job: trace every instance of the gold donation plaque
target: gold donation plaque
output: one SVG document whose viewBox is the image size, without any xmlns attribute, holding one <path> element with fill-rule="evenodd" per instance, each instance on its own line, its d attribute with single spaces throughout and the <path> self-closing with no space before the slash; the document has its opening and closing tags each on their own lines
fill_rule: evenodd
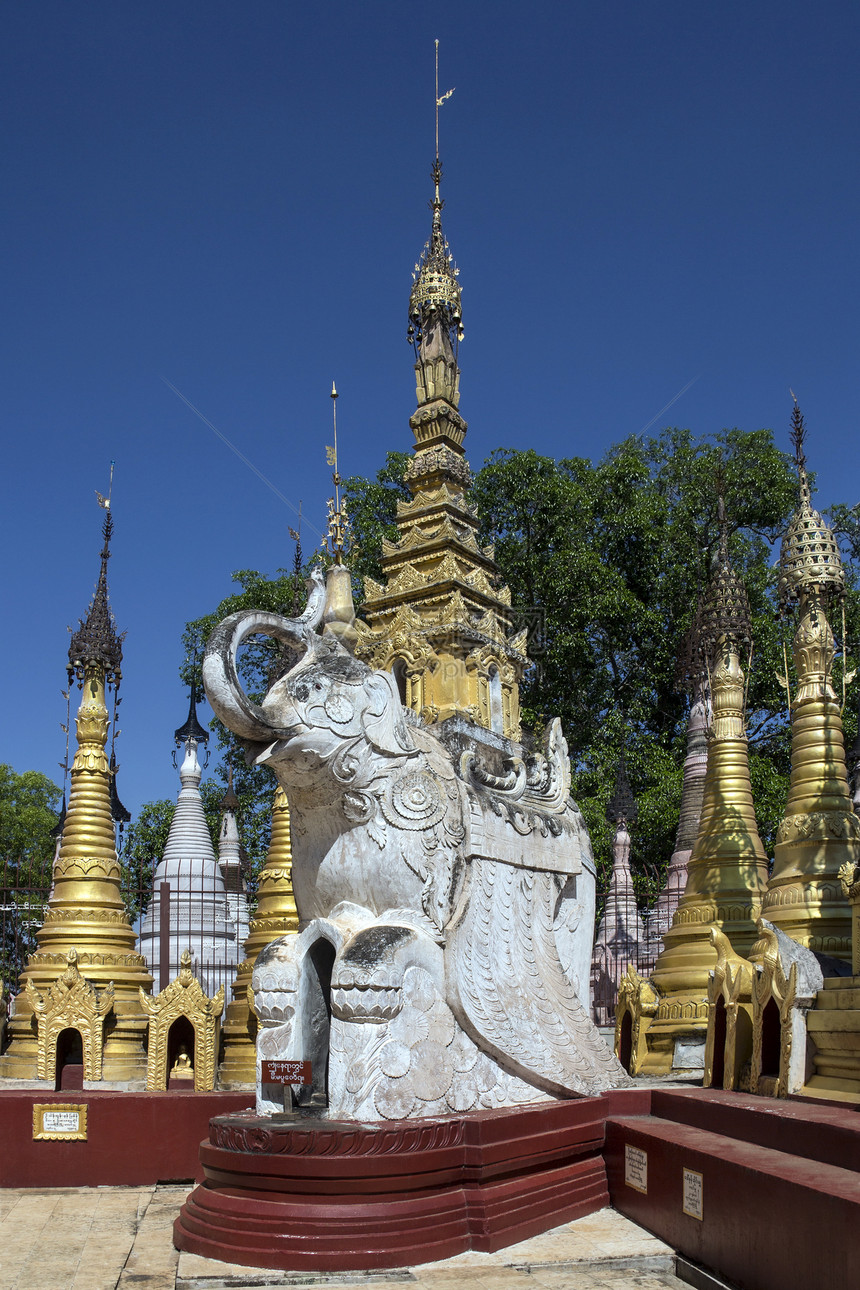
<svg viewBox="0 0 860 1290">
<path fill-rule="evenodd" d="M 647 1194 L 647 1153 L 641 1149 L 625 1143 L 625 1185 Z"/>
<path fill-rule="evenodd" d="M 51 1103 L 49 1104 L 33 1104 L 33 1140 L 68 1140 L 87 1141 L 87 1104 L 69 1104 Z"/>
<path fill-rule="evenodd" d="M 683 1201 L 682 1205 L 683 1213 L 703 1222 L 703 1175 L 698 1172 L 683 1168 Z"/>
</svg>

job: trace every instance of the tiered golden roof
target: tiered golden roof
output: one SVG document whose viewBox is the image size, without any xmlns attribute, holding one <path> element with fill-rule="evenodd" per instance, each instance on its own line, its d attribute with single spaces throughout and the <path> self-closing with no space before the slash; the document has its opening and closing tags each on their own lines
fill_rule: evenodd
<svg viewBox="0 0 860 1290">
<path fill-rule="evenodd" d="M 462 336 L 461 291 L 458 275 L 442 230 L 441 167 L 437 158 L 433 171 L 434 189 L 432 233 L 416 271 L 410 296 L 408 337 L 415 346 L 417 409 L 410 421 L 416 444 L 406 478 L 412 499 L 398 504 L 398 541 L 383 543 L 384 586 L 367 579 L 365 611 L 370 630 L 361 631 L 354 652 L 373 666 L 394 671 L 404 703 L 432 723 L 459 715 L 507 737 L 520 737 L 519 682 L 526 667 L 525 632 L 515 633 L 509 590 L 501 584 L 492 549 L 479 546 L 477 515 L 465 496 L 472 477 L 462 448 L 467 426 L 459 411 L 458 344 Z"/>
</svg>

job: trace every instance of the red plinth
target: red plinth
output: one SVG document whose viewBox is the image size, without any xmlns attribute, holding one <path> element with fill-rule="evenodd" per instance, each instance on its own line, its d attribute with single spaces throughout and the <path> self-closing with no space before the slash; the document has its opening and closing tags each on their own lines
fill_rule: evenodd
<svg viewBox="0 0 860 1290">
<path fill-rule="evenodd" d="M 199 1143 L 213 1115 L 242 1109 L 253 1095 L 248 1093 L 135 1093 L 115 1091 L 77 1091 L 66 1088 L 62 1092 L 27 1090 L 0 1090 L 0 1187 L 72 1187 L 110 1185 L 147 1185 L 159 1182 L 199 1180 L 203 1175 L 198 1161 Z M 87 1137 L 85 1141 L 36 1141 L 33 1136 L 33 1105 L 46 1103 L 85 1104 L 87 1108 Z"/>
<path fill-rule="evenodd" d="M 224 1261 L 289 1270 L 370 1270 L 416 1264 L 447 1257 L 471 1249 L 492 1251 L 593 1211 L 609 1202 L 602 1152 L 608 1099 L 584 1099 L 421 1121 L 358 1123 L 313 1118 L 263 1119 L 250 1114 L 217 1116 L 210 1123 L 210 1138 L 199 1152 L 205 1180 L 185 1202 L 174 1228 L 174 1243 L 181 1249 Z"/>
</svg>

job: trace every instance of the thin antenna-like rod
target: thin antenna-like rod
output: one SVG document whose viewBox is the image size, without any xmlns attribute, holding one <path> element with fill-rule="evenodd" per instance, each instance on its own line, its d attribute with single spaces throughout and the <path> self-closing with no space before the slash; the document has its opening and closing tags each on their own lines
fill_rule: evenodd
<svg viewBox="0 0 860 1290">
<path fill-rule="evenodd" d="M 340 479 L 338 469 L 337 429 L 336 412 L 336 402 L 338 395 L 334 381 L 333 381 L 331 394 L 333 410 L 334 461 L 333 463 L 334 471 L 333 479 L 335 487 L 335 493 L 336 509 L 340 511 L 340 504 L 339 489 Z"/>
<path fill-rule="evenodd" d="M 435 41 L 435 153 L 436 161 L 439 162 L 439 109 L 440 105 L 439 94 L 439 42 L 437 38 Z"/>
<path fill-rule="evenodd" d="M 437 38 L 435 41 L 435 137 L 436 149 L 435 158 L 437 171 L 438 171 L 440 151 L 439 150 L 439 109 L 446 100 L 452 96 L 455 86 L 444 94 L 440 96 L 439 91 L 439 42 Z"/>
</svg>

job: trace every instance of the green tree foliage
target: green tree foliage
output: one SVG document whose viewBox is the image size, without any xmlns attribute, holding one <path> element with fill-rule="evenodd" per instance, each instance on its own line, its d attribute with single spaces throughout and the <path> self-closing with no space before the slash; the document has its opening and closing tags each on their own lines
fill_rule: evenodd
<svg viewBox="0 0 860 1290">
<path fill-rule="evenodd" d="M 50 833 L 57 824 L 62 794 L 60 788 L 38 771 L 17 772 L 9 765 L 0 763 L 0 867 L 12 877 L 16 885 L 49 886 L 56 842 Z"/>
<path fill-rule="evenodd" d="M 604 818 L 622 741 L 640 811 L 633 835 L 634 877 L 643 906 L 657 894 L 672 850 L 679 813 L 688 701 L 676 682 L 679 646 L 714 565 L 719 539 L 715 480 L 720 470 L 728 518 L 730 559 L 746 585 L 752 610 L 754 646 L 748 692 L 751 774 L 759 826 L 769 852 L 786 800 L 790 750 L 785 695 L 777 680 L 795 626 L 777 611 L 774 549 L 796 505 L 797 485 L 792 461 L 776 447 L 771 431 L 726 430 L 710 439 L 696 438 L 689 430 L 671 429 L 654 438 L 632 437 L 615 446 L 596 464 L 578 456 L 558 461 L 530 451 L 498 450 L 476 475 L 471 497 L 481 520 L 483 542 L 493 543 L 502 579 L 511 589 L 513 606 L 530 632 L 531 667 L 521 690 L 524 730 L 538 735 L 549 716 L 560 715 L 571 750 L 575 794 L 587 820 L 602 881 L 609 877 L 612 829 Z M 342 486 L 356 542 L 351 558 L 357 607 L 361 608 L 363 575 L 380 579 L 381 540 L 396 538 L 397 501 L 410 496 L 404 481 L 409 455 L 391 453 L 375 480 L 349 478 Z M 233 575 L 240 590 L 185 630 L 188 659 L 225 615 L 241 608 L 263 608 L 293 615 L 305 602 L 299 566 L 269 578 L 250 570 Z M 247 767 L 237 741 L 215 723 L 220 755 L 219 784 L 232 764 L 246 829 L 258 822 L 257 864 L 266 848 L 273 781 L 269 772 Z M 836 505 L 830 512 L 841 536 L 849 587 L 846 599 L 848 649 L 860 654 L 860 596 L 856 589 L 860 547 L 860 509 Z M 267 640 L 247 647 L 238 665 L 248 692 L 257 700 L 292 661 Z M 856 734 L 856 717 L 850 703 L 844 718 L 849 741 Z M 841 623 L 832 623 L 841 642 Z"/>
<path fill-rule="evenodd" d="M 677 651 L 711 571 L 719 540 L 715 479 L 721 469 L 729 527 L 729 554 L 749 593 L 755 646 L 749 680 L 748 707 L 752 775 L 759 826 L 766 846 L 771 847 L 786 798 L 789 763 L 788 713 L 776 673 L 784 671 L 782 643 L 794 629 L 777 615 L 773 544 L 783 532 L 797 502 L 796 478 L 791 460 L 776 448 L 771 432 L 724 431 L 712 440 L 696 439 L 688 430 L 671 430 L 654 439 L 631 438 L 616 446 L 596 466 L 578 457 L 558 462 L 532 452 L 498 451 L 478 475 L 472 496 L 515 604 L 544 616 L 544 640 L 533 640 L 534 667 L 521 690 L 525 725 L 541 726 L 547 714 L 561 714 L 572 752 L 575 792 L 587 820 L 604 881 L 609 867 L 611 830 L 604 817 L 622 740 L 627 740 L 630 777 L 639 802 L 639 817 L 632 836 L 635 879 L 644 902 L 657 892 L 673 845 L 680 803 L 687 703 L 676 682 Z M 849 564 L 848 623 L 860 622 L 855 568 Z"/>
</svg>

